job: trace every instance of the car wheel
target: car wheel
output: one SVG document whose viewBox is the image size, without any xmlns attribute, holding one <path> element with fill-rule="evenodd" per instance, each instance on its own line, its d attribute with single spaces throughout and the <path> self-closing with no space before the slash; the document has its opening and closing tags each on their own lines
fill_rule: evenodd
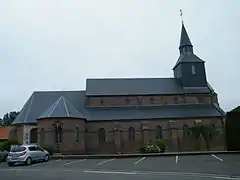
<svg viewBox="0 0 240 180">
<path fill-rule="evenodd" d="M 3 162 L 6 162 L 7 160 L 7 155 L 3 158 Z"/>
<path fill-rule="evenodd" d="M 46 155 L 44 158 L 44 160 L 45 162 L 49 161 L 49 155 Z"/>
<path fill-rule="evenodd" d="M 31 165 L 32 164 L 32 160 L 29 156 L 26 160 L 26 165 Z"/>
<path fill-rule="evenodd" d="M 14 166 L 12 165 L 14 164 L 9 162 L 8 165 L 9 167 Z"/>
</svg>

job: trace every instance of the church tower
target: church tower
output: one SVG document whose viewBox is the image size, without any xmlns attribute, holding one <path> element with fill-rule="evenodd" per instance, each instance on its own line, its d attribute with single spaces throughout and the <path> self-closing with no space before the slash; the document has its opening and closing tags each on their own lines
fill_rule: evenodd
<svg viewBox="0 0 240 180">
<path fill-rule="evenodd" d="M 173 69 L 175 78 L 179 79 L 183 87 L 205 87 L 207 86 L 207 82 L 205 68 L 205 62 L 195 55 L 193 51 L 193 46 L 191 42 L 185 27 L 183 23 L 182 24 L 182 25 L 180 41 L 179 49 L 180 55 Z"/>
</svg>

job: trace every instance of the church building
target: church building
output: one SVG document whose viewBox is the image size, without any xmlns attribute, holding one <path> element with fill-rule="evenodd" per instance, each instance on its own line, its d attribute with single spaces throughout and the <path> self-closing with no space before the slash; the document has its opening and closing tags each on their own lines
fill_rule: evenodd
<svg viewBox="0 0 240 180">
<path fill-rule="evenodd" d="M 192 151 L 196 150 L 196 139 L 189 134 L 189 130 L 196 122 L 200 122 L 209 124 L 216 128 L 216 134 L 211 140 L 211 148 L 215 150 L 224 150 L 224 120 L 225 114 L 219 105 L 217 94 L 208 82 L 205 69 L 205 62 L 194 54 L 193 46 L 183 23 L 182 25 L 178 59 L 173 67 L 173 72 L 174 76 L 171 78 L 120 78 L 86 79 L 86 90 L 72 91 L 39 91 L 33 92 L 29 99 L 27 100 L 20 113 L 13 123 L 10 138 L 17 138 L 22 144 L 37 143 L 47 145 L 64 154 L 93 154 L 134 153 L 139 152 L 140 148 L 147 144 L 150 140 L 163 139 L 166 144 L 166 151 Z M 200 146 L 204 148 L 204 143 L 200 143 Z"/>
</svg>

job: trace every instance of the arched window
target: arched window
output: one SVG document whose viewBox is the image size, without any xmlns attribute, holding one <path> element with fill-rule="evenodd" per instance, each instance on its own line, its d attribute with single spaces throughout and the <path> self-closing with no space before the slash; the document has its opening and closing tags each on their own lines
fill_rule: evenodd
<svg viewBox="0 0 240 180">
<path fill-rule="evenodd" d="M 43 144 L 45 143 L 45 133 L 44 128 L 41 128 L 40 131 L 40 143 Z"/>
<path fill-rule="evenodd" d="M 129 141 L 134 141 L 135 139 L 135 131 L 133 127 L 130 127 L 128 131 L 128 137 Z"/>
<path fill-rule="evenodd" d="M 76 142 L 79 142 L 80 140 L 80 134 L 79 127 L 76 127 Z"/>
<path fill-rule="evenodd" d="M 156 126 L 156 139 L 162 139 L 163 137 L 162 133 L 162 129 L 160 125 Z"/>
<path fill-rule="evenodd" d="M 100 128 L 98 131 L 99 144 L 100 143 L 101 143 L 105 142 L 106 134 L 106 133 L 104 128 Z"/>
<path fill-rule="evenodd" d="M 55 129 L 55 141 L 57 144 L 62 143 L 62 128 L 58 123 Z"/>
<path fill-rule="evenodd" d="M 37 143 L 37 137 L 38 135 L 37 128 L 32 128 L 30 131 L 30 143 Z"/>
<path fill-rule="evenodd" d="M 190 131 L 188 125 L 185 124 L 183 127 L 183 138 L 185 138 L 189 137 L 190 133 Z"/>
</svg>

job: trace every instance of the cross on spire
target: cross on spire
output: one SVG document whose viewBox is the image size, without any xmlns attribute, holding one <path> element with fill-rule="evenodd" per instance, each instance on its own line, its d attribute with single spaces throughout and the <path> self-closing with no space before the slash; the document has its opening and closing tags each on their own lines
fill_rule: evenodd
<svg viewBox="0 0 240 180">
<path fill-rule="evenodd" d="M 182 9 L 180 9 L 180 14 L 182 23 L 183 25 L 183 14 Z"/>
</svg>

